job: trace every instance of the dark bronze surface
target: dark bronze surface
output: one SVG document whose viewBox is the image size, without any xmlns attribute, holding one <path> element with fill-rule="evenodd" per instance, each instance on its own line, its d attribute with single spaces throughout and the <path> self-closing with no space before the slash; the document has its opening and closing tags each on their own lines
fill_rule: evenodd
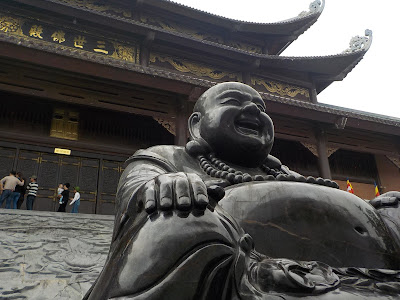
<svg viewBox="0 0 400 300">
<path fill-rule="evenodd" d="M 334 182 L 320 178 L 304 177 L 290 170 L 269 154 L 273 141 L 273 125 L 265 110 L 265 105 L 256 91 L 250 87 L 239 83 L 224 83 L 210 89 L 200 97 L 189 120 L 190 141 L 185 148 L 176 146 L 157 146 L 136 152 L 129 160 L 120 180 L 116 199 L 117 211 L 112 242 L 108 259 L 102 272 L 85 299 L 295 299 L 396 299 L 400 294 L 399 271 L 389 269 L 399 269 L 399 246 L 396 239 L 379 215 L 379 211 L 358 197 L 339 190 Z M 377 197 L 372 203 L 376 205 L 399 200 L 399 193 Z"/>
<path fill-rule="evenodd" d="M 250 183 L 227 189 L 225 198 L 219 202 L 223 209 L 235 218 L 247 233 L 251 235 L 254 239 L 257 251 L 272 257 L 283 257 L 299 260 L 317 260 L 328 264 L 333 267 L 342 267 L 387 268 L 396 269 L 400 268 L 399 247 L 374 208 L 363 200 L 350 193 L 343 191 L 321 186 L 292 182 L 267 182 L 265 183 Z"/>
</svg>

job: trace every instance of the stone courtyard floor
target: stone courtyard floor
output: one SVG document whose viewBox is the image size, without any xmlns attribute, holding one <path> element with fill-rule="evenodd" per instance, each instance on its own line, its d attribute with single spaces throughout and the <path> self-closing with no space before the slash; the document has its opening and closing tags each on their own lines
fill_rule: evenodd
<svg viewBox="0 0 400 300">
<path fill-rule="evenodd" d="M 10 210 L 0 209 L 0 299 L 27 299 L 31 300 L 62 299 L 81 299 L 97 277 L 105 262 L 108 252 L 112 233 L 114 217 L 112 216 L 17 210 Z"/>
</svg>

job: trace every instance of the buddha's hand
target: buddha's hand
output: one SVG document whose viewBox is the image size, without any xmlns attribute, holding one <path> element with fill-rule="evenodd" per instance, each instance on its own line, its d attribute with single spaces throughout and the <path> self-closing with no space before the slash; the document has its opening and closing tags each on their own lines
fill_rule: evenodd
<svg viewBox="0 0 400 300">
<path fill-rule="evenodd" d="M 379 196 L 368 202 L 376 208 L 387 207 L 397 207 L 400 199 L 400 192 L 394 191 L 390 191 Z"/>
<path fill-rule="evenodd" d="M 209 203 L 209 200 L 207 194 L 207 188 L 205 184 L 199 176 L 195 174 L 179 172 L 180 173 L 162 174 L 147 182 L 142 188 L 140 199 L 140 204 L 146 211 L 149 214 L 157 210 L 165 211 L 174 210 L 182 211 L 197 210 L 204 211 Z"/>
</svg>

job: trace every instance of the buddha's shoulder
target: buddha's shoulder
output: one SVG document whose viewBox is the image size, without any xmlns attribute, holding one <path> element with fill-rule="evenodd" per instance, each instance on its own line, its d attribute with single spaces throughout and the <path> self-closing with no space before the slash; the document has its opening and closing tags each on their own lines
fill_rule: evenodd
<svg viewBox="0 0 400 300">
<path fill-rule="evenodd" d="M 171 168 L 167 168 L 172 170 L 172 166 L 176 167 L 174 169 L 183 163 L 190 163 L 193 158 L 186 152 L 184 147 L 180 146 L 170 145 L 158 145 L 145 149 L 141 149 L 137 151 L 127 160 L 126 164 L 136 161 L 149 161 L 160 164 L 164 165 L 165 164 L 171 166 Z"/>
<path fill-rule="evenodd" d="M 153 156 L 162 158 L 167 159 L 169 159 L 174 156 L 179 155 L 186 155 L 186 153 L 185 148 L 181 146 L 169 145 L 156 145 L 158 146 L 153 146 L 146 149 L 141 149 L 135 152 L 133 156 L 133 157 L 144 156 Z"/>
</svg>

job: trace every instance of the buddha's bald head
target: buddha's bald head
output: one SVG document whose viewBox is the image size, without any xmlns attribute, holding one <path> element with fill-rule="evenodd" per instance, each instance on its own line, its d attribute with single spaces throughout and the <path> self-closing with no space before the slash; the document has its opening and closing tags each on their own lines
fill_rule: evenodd
<svg viewBox="0 0 400 300">
<path fill-rule="evenodd" d="M 189 120 L 189 128 L 192 139 L 203 139 L 220 158 L 236 163 L 240 163 L 247 155 L 246 164 L 254 166 L 257 165 L 265 159 L 272 147 L 274 136 L 274 131 L 272 121 L 265 112 L 265 104 L 258 92 L 251 87 L 242 83 L 234 82 L 228 82 L 215 85 L 202 94 L 195 105 L 194 111 Z"/>
<path fill-rule="evenodd" d="M 242 93 L 248 94 L 253 97 L 254 96 L 261 98 L 258 92 L 251 87 L 245 84 L 237 82 L 223 82 L 225 83 L 220 83 L 210 88 L 201 95 L 197 101 L 194 107 L 194 112 L 200 112 L 203 116 L 207 110 L 211 109 L 215 106 L 216 99 L 221 93 L 225 93 L 229 91 L 236 91 Z"/>
</svg>

